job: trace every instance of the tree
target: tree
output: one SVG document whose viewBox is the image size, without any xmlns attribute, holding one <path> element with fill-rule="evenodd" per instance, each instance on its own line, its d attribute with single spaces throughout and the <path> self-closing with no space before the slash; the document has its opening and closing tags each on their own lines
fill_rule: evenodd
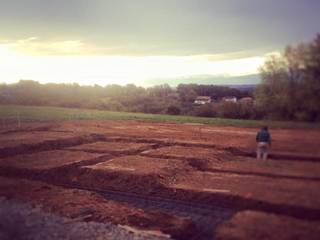
<svg viewBox="0 0 320 240">
<path fill-rule="evenodd" d="M 257 109 L 265 113 L 268 118 L 276 119 L 297 120 L 304 120 L 313 121 L 320 120 L 320 95 L 318 94 L 320 90 L 320 35 L 318 35 L 314 41 L 306 44 L 301 44 L 295 47 L 289 46 L 285 49 L 284 53 L 278 56 L 272 56 L 268 58 L 260 70 L 261 74 L 262 82 L 257 88 L 255 93 L 256 105 Z"/>
<path fill-rule="evenodd" d="M 178 91 L 179 97 L 181 102 L 192 103 L 193 103 L 197 96 L 197 94 L 192 85 L 193 84 L 179 84 L 177 88 L 177 93 Z"/>
<path fill-rule="evenodd" d="M 320 88 L 320 33 L 316 38 L 308 47 L 306 56 L 304 60 L 304 64 L 302 69 L 304 77 L 304 85 L 303 89 L 302 94 L 305 97 L 302 103 L 302 108 L 306 110 L 307 115 L 310 120 L 320 120 L 320 94 L 319 96 Z"/>
</svg>

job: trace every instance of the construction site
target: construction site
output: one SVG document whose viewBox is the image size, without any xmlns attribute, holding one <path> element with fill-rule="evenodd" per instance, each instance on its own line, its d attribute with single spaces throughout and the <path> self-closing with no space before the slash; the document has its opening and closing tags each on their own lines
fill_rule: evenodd
<svg viewBox="0 0 320 240">
<path fill-rule="evenodd" d="M 313 129 L 271 129 L 272 146 L 268 161 L 264 161 L 255 159 L 256 142 L 255 138 L 258 128 L 247 128 L 194 124 L 185 124 L 119 120 L 115 121 L 109 120 L 103 121 L 81 120 L 73 121 L 11 124 L 0 131 L 0 201 L 7 204 L 10 200 L 48 214 L 61 217 L 69 224 L 64 224 L 65 229 L 72 224 L 100 224 L 110 224 L 118 229 L 103 232 L 98 236 L 82 236 L 88 239 L 211 239 L 228 240 L 236 239 L 319 239 L 320 231 L 320 150 L 319 145 L 320 131 Z M 8 220 L 3 220 L 0 225 L 3 239 L 32 239 L 21 224 L 12 223 L 15 227 L 9 226 Z M 54 233 L 57 239 L 67 238 L 58 231 Z M 1 216 L 11 214 L 8 209 L 0 211 Z M 21 234 L 30 237 L 21 238 Z"/>
</svg>

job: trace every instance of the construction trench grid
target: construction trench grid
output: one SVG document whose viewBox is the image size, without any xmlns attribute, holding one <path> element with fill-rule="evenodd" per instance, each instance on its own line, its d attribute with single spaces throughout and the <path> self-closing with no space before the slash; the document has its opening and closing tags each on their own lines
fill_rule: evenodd
<svg viewBox="0 0 320 240">
<path fill-rule="evenodd" d="M 67 168 L 88 166 L 96 164 L 100 162 L 105 162 L 115 157 L 144 154 L 149 151 L 171 146 L 188 146 L 187 143 L 179 143 L 167 141 L 162 141 L 146 139 L 114 138 L 108 138 L 102 135 L 94 134 L 89 135 L 74 137 L 59 140 L 49 140 L 32 145 L 24 144 L 16 147 L 0 148 L 0 154 L 1 158 L 7 158 L 17 156 L 24 154 L 30 154 L 54 150 L 82 151 L 92 153 L 106 154 L 105 157 L 98 158 L 93 161 L 86 161 L 74 163 L 70 163 L 69 165 L 61 166 L 61 168 Z M 102 190 L 74 185 L 74 186 L 66 184 L 66 187 L 86 190 L 96 192 L 110 199 L 128 204 L 142 209 L 162 212 L 183 217 L 190 218 L 196 225 L 198 232 L 196 236 L 193 236 L 193 239 L 213 239 L 214 230 L 218 224 L 231 218 L 235 212 L 235 209 L 218 206 L 214 206 L 212 202 L 208 205 L 191 204 L 186 202 L 173 200 L 173 199 L 158 198 L 149 196 L 143 196 L 136 194 L 117 191 Z M 102 143 L 109 143 L 122 143 L 125 145 L 131 143 L 137 143 L 141 144 L 138 148 L 128 149 L 123 152 L 119 151 L 106 151 L 102 153 L 101 151 L 88 148 L 89 144 Z M 213 146 L 202 144 L 202 145 L 188 144 L 191 146 L 206 148 Z M 232 154 L 236 154 L 234 149 L 227 149 Z M 81 146 L 87 146 L 82 150 Z M 237 151 L 240 155 L 244 153 Z M 203 170 L 201 167 L 197 170 Z M 153 157 L 151 154 L 147 156 Z"/>
<path fill-rule="evenodd" d="M 168 199 L 159 199 L 117 192 L 105 191 L 104 192 L 92 190 L 86 188 L 82 190 L 98 192 L 109 199 L 125 203 L 143 209 L 147 210 L 163 212 L 168 214 L 175 215 L 185 218 L 190 218 L 195 223 L 198 232 L 194 239 L 212 239 L 213 235 L 213 229 L 221 222 L 231 217 L 234 211 L 228 209 L 207 207 L 203 206 L 193 206 L 192 204 L 188 204 L 181 201 L 180 202 Z M 100 151 L 95 151 L 90 148 L 90 144 L 108 142 L 102 136 L 92 135 L 86 141 L 85 136 L 78 139 L 52 140 L 32 146 L 23 145 L 23 147 L 18 147 L 18 151 L 14 151 L 14 149 L 0 149 L 1 157 L 5 156 L 9 157 L 19 156 L 26 152 L 28 154 L 49 151 L 52 149 L 57 150 L 82 151 L 81 146 L 84 146 L 84 152 L 95 153 L 103 153 Z M 119 151 L 110 151 L 116 156 L 123 156 L 139 154 L 147 150 L 156 149 L 162 147 L 162 145 L 157 142 L 149 145 L 141 145 L 138 149 L 128 150 L 121 154 Z M 116 139 L 116 142 L 127 144 L 129 142 L 125 139 Z M 81 189 L 79 186 L 68 186 L 68 187 Z M 64 147 L 62 142 L 66 143 Z M 163 146 L 167 146 L 166 142 Z M 72 165 L 76 165 L 79 163 L 75 163 Z M 97 162 L 92 162 L 93 164 Z"/>
</svg>

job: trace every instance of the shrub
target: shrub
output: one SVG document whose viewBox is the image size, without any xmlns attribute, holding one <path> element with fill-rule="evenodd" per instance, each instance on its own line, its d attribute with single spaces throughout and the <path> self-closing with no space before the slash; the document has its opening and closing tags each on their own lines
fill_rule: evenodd
<svg viewBox="0 0 320 240">
<path fill-rule="evenodd" d="M 181 109 L 179 107 L 172 105 L 167 108 L 167 113 L 171 115 L 179 115 L 181 113 Z"/>
<path fill-rule="evenodd" d="M 195 115 L 197 116 L 204 117 L 215 117 L 215 115 L 216 115 L 214 110 L 212 104 L 207 104 L 203 105 L 196 107 L 195 111 Z"/>
</svg>

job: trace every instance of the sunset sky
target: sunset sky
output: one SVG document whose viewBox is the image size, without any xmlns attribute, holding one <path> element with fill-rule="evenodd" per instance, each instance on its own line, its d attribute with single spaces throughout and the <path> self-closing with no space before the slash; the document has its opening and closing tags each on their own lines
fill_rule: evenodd
<svg viewBox="0 0 320 240">
<path fill-rule="evenodd" d="M 314 0 L 26 0 L 0 0 L 0 82 L 10 83 L 25 79 L 32 79 L 40 82 L 71 83 L 76 82 L 82 85 L 126 84 L 131 83 L 142 86 L 149 86 L 166 82 L 174 86 L 182 81 L 208 84 L 251 83 L 258 80 L 252 76 L 258 73 L 257 69 L 263 62 L 267 55 L 281 51 L 287 45 L 312 40 L 320 30 L 320 0 Z"/>
</svg>

